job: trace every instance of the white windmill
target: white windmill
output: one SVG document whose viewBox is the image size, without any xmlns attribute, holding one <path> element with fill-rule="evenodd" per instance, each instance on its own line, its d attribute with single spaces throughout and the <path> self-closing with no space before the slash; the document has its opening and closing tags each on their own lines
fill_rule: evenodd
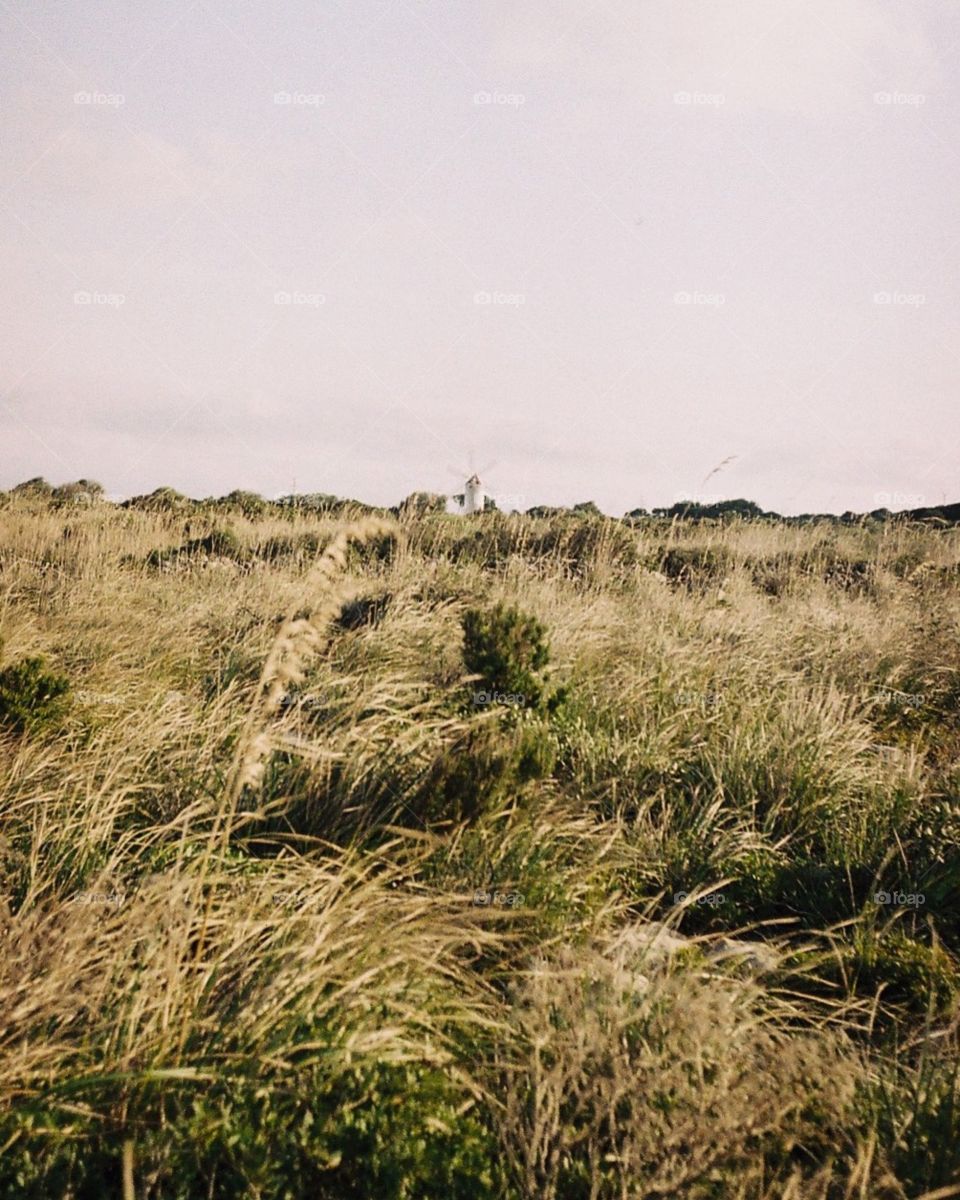
<svg viewBox="0 0 960 1200">
<path fill-rule="evenodd" d="M 463 486 L 462 499 L 459 495 L 450 497 L 450 502 L 453 507 L 449 511 L 464 515 L 482 514 L 485 510 L 488 493 L 482 481 L 479 473 L 471 467 L 468 471 L 458 471 L 451 467 L 447 468 L 456 478 L 461 479 L 466 475 L 466 481 Z M 493 468 L 496 464 L 490 463 L 483 471 L 484 475 Z"/>
<path fill-rule="evenodd" d="M 482 483 L 477 474 L 473 474 L 466 482 L 464 492 L 463 513 L 466 515 L 483 512 L 485 507 L 486 494 Z"/>
</svg>

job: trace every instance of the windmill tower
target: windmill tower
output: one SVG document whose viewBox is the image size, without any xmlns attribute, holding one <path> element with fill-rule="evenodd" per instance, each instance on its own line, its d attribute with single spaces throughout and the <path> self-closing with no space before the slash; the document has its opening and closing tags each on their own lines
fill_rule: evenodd
<svg viewBox="0 0 960 1200">
<path fill-rule="evenodd" d="M 466 515 L 484 512 L 486 496 L 483 485 L 477 474 L 473 474 L 466 482 L 464 489 L 463 513 Z"/>
</svg>

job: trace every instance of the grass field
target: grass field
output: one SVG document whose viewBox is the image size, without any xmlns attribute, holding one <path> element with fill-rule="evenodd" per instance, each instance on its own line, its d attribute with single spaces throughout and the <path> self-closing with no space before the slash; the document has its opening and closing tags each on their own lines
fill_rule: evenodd
<svg viewBox="0 0 960 1200">
<path fill-rule="evenodd" d="M 0 511 L 0 752 L 3 953 L 0 957 L 0 1197 L 520 1198 L 583 1197 L 895 1198 L 960 1195 L 960 530 L 895 524 L 619 522 L 604 518 L 312 516 L 297 512 L 71 507 L 15 496 Z"/>
</svg>

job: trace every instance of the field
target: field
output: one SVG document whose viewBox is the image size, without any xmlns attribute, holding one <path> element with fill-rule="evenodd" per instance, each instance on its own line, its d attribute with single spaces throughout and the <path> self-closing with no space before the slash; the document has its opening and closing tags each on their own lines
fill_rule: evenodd
<svg viewBox="0 0 960 1200">
<path fill-rule="evenodd" d="M 554 517 L 327 514 L 238 505 L 123 508 L 11 496 L 0 511 L 0 758 L 3 953 L 0 968 L 0 1197 L 596 1199 L 600 1197 L 893 1198 L 960 1195 L 960 530 L 890 522 L 857 524 Z"/>
</svg>

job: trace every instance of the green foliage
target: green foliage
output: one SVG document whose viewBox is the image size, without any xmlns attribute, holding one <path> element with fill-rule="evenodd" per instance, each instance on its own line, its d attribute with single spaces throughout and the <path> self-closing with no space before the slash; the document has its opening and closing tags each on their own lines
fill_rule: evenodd
<svg viewBox="0 0 960 1200">
<path fill-rule="evenodd" d="M 960 1177 L 960 1056 L 954 1048 L 925 1049 L 916 1067 L 904 1062 L 894 1062 L 881 1072 L 862 1097 L 867 1120 L 878 1132 L 880 1144 L 888 1148 L 887 1153 L 896 1174 L 906 1187 L 909 1195 L 920 1196 L 941 1188 L 951 1189 Z"/>
<path fill-rule="evenodd" d="M 237 489 L 213 502 L 215 506 L 239 510 L 244 516 L 252 519 L 263 515 L 269 507 L 269 502 L 260 495 L 249 491 Z"/>
<path fill-rule="evenodd" d="M 193 506 L 195 502 L 188 497 L 168 486 L 161 486 L 150 493 L 136 496 L 124 501 L 121 507 L 137 509 L 148 512 L 176 512 L 185 510 Z"/>
<path fill-rule="evenodd" d="M 441 754 L 430 771 L 419 796 L 409 807 L 426 821 L 473 821 L 482 813 L 519 794 L 525 786 L 550 775 L 556 763 L 556 743 L 547 724 L 530 713 L 507 717 L 502 723 L 473 728 Z"/>
<path fill-rule="evenodd" d="M 100 483 L 91 480 L 81 479 L 80 480 L 58 486 L 53 490 L 51 497 L 56 506 L 62 507 L 94 504 L 104 496 L 104 488 Z"/>
<path fill-rule="evenodd" d="M 341 508 L 350 503 L 332 494 L 318 492 L 314 493 L 293 494 L 280 497 L 275 503 L 279 509 L 294 512 L 301 512 L 319 515 L 338 512 Z"/>
<path fill-rule="evenodd" d="M 274 1200 L 366 1200 L 374 1196 L 388 1200 L 480 1200 L 503 1196 L 494 1137 L 467 1092 L 440 1069 L 419 1063 L 396 1064 L 371 1062 L 328 1078 L 315 1068 L 215 1078 L 201 1090 L 169 1087 L 161 1092 L 142 1084 L 130 1105 L 126 1135 L 134 1140 L 137 1178 L 155 1177 L 168 1200 L 189 1200 L 211 1194 L 229 1200 L 260 1196 Z M 0 1162 L 0 1197 L 34 1200 L 55 1196 L 95 1197 L 120 1195 L 121 1137 L 75 1117 L 68 1125 L 53 1108 L 32 1113 L 6 1114 L 0 1129 L 8 1148 Z"/>
<path fill-rule="evenodd" d="M 728 556 L 722 548 L 691 546 L 665 548 L 659 563 L 659 568 L 671 581 L 682 584 L 691 589 L 701 588 L 719 581 L 727 572 L 729 563 Z"/>
<path fill-rule="evenodd" d="M 360 596 L 344 602 L 336 621 L 338 627 L 345 630 L 355 630 L 376 625 L 381 622 L 391 603 L 393 598 L 388 592 L 374 595 Z"/>
<path fill-rule="evenodd" d="M 49 498 L 53 492 L 53 487 L 44 477 L 35 477 L 14 486 L 11 490 L 11 495 L 45 499 Z"/>
<path fill-rule="evenodd" d="M 405 498 L 400 505 L 398 510 L 401 515 L 409 517 L 420 517 L 430 514 L 440 514 L 446 512 L 447 496 L 440 494 L 422 491 L 412 493 Z"/>
<path fill-rule="evenodd" d="M 0 724 L 19 733 L 37 733 L 51 729 L 59 723 L 68 705 L 70 686 L 67 678 L 47 670 L 43 657 L 27 657 L 0 670 Z"/>
<path fill-rule="evenodd" d="M 668 508 L 654 508 L 654 515 L 670 518 L 681 518 L 694 520 L 730 517 L 738 517 L 746 519 L 755 519 L 767 516 L 774 517 L 778 514 L 766 513 L 756 503 L 743 499 L 734 499 L 708 504 L 691 501 L 680 501 Z"/>
<path fill-rule="evenodd" d="M 501 603 L 487 611 L 475 608 L 468 610 L 462 618 L 464 662 L 469 673 L 481 677 L 474 692 L 494 697 L 511 697 L 505 703 L 536 710 L 544 706 L 545 686 L 541 674 L 549 660 L 549 648 L 544 625 L 533 616 Z"/>
<path fill-rule="evenodd" d="M 258 543 L 254 549 L 254 554 L 263 561 L 273 563 L 280 563 L 291 560 L 302 562 L 312 561 L 323 548 L 323 540 L 317 533 L 308 532 L 297 535 L 273 535 Z"/>
<path fill-rule="evenodd" d="M 214 529 L 208 534 L 189 540 L 178 547 L 152 550 L 148 555 L 146 561 L 148 566 L 161 567 L 176 565 L 180 560 L 190 561 L 198 559 L 225 558 L 241 564 L 250 561 L 251 553 L 232 530 Z"/>
<path fill-rule="evenodd" d="M 931 1011 L 938 1015 L 947 1014 L 960 998 L 960 971 L 954 958 L 940 946 L 926 944 L 894 926 L 879 930 L 864 929 L 859 931 L 853 945 L 845 952 L 854 990 L 866 996 L 873 996 L 879 993 L 884 1004 L 895 1006 L 921 1016 Z"/>
</svg>

